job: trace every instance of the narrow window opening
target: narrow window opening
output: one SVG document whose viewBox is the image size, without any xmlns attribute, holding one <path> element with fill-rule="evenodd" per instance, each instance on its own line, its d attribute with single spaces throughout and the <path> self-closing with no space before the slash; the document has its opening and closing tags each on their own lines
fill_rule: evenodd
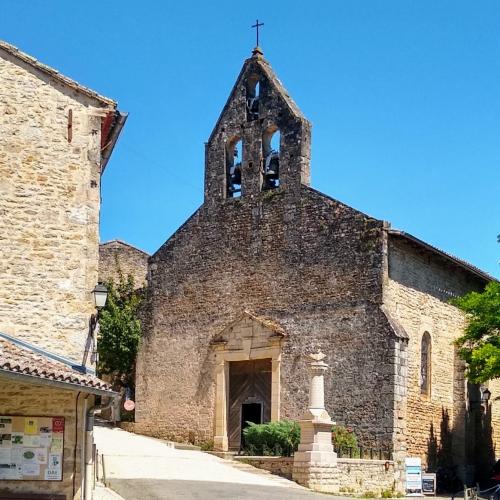
<svg viewBox="0 0 500 500">
<path fill-rule="evenodd" d="M 280 149 L 281 135 L 279 130 L 275 127 L 271 127 L 264 132 L 262 141 L 263 153 L 263 164 L 262 173 L 263 177 L 262 188 L 264 190 L 276 189 L 280 184 Z"/>
<path fill-rule="evenodd" d="M 69 109 L 68 114 L 67 133 L 67 137 L 68 143 L 71 143 L 72 142 L 73 130 L 73 113 L 72 109 Z"/>
<path fill-rule="evenodd" d="M 420 378 L 420 384 L 421 394 L 429 396 L 431 391 L 431 338 L 429 333 L 425 332 L 422 337 L 421 346 L 421 355 Z"/>
<path fill-rule="evenodd" d="M 243 154 L 243 148 L 242 139 L 236 138 L 227 143 L 226 148 L 226 165 L 227 187 L 227 192 L 226 194 L 228 198 L 235 198 L 241 196 L 241 178 Z"/>
<path fill-rule="evenodd" d="M 258 119 L 259 115 L 260 86 L 260 82 L 257 75 L 248 78 L 246 88 L 246 97 L 247 117 L 247 121 L 252 121 Z"/>
</svg>

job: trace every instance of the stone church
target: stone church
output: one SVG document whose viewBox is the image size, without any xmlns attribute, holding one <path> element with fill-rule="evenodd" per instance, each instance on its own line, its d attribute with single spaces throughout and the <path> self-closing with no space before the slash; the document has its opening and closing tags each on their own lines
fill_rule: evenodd
<svg viewBox="0 0 500 500">
<path fill-rule="evenodd" d="M 300 111 L 257 46 L 245 62 L 206 146 L 204 203 L 149 259 L 147 307 L 143 341 L 137 364 L 136 399 L 136 431 L 183 441 L 199 442 L 213 440 L 216 450 L 239 450 L 244 422 L 299 418 L 307 406 L 308 378 L 304 355 L 319 348 L 327 354 L 326 407 L 335 422 L 352 427 L 361 445 L 389 449 L 399 462 L 406 456 L 421 456 L 425 464 L 431 460 L 430 445 L 451 450 L 453 463 L 462 469 L 475 462 L 470 450 L 483 418 L 480 388 L 466 385 L 463 365 L 452 342 L 462 332 L 464 317 L 448 300 L 471 290 L 481 290 L 492 277 L 473 266 L 322 193 L 310 186 L 311 124 Z M 487 411 L 493 427 L 498 418 L 489 405 Z"/>
</svg>

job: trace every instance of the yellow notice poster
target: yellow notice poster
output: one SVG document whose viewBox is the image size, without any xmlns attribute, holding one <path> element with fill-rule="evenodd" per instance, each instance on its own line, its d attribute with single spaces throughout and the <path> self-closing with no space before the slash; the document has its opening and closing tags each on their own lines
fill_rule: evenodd
<svg viewBox="0 0 500 500">
<path fill-rule="evenodd" d="M 38 420 L 35 418 L 25 418 L 24 433 L 28 435 L 34 435 L 38 434 Z"/>
</svg>

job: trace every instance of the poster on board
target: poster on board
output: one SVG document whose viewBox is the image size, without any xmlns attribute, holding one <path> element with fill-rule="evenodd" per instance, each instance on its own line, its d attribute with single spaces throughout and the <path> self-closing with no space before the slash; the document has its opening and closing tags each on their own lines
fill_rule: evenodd
<svg viewBox="0 0 500 500">
<path fill-rule="evenodd" d="M 0 480 L 29 480 L 58 481 L 62 480 L 62 472 L 64 441 L 64 431 L 65 421 L 63 417 L 41 417 L 0 415 Z"/>
<path fill-rule="evenodd" d="M 405 458 L 406 480 L 406 496 L 423 496 L 422 487 L 422 473 L 421 458 Z"/>
<path fill-rule="evenodd" d="M 436 495 L 436 474 L 434 473 L 422 473 L 422 490 L 424 495 Z"/>
</svg>

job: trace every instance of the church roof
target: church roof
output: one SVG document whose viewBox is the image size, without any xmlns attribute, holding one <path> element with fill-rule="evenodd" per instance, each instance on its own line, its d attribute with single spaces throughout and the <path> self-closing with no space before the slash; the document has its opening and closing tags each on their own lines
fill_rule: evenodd
<svg viewBox="0 0 500 500">
<path fill-rule="evenodd" d="M 1 50 L 13 56 L 19 60 L 27 64 L 66 86 L 71 88 L 79 92 L 100 102 L 102 105 L 109 106 L 116 108 L 117 104 L 116 101 L 99 94 L 91 89 L 80 84 L 74 80 L 64 75 L 55 69 L 42 63 L 35 58 L 21 51 L 16 47 L 4 41 L 0 40 L 0 50 Z"/>
<path fill-rule="evenodd" d="M 62 389 L 82 391 L 100 395 L 114 395 L 111 386 L 94 375 L 89 369 L 63 357 L 46 351 L 38 347 L 0 332 L 0 377 L 5 377 L 28 383 L 57 386 Z"/>
<path fill-rule="evenodd" d="M 142 253 L 146 255 L 146 257 L 150 255 L 145 251 L 120 239 L 113 239 L 115 240 L 111 240 L 104 242 L 100 243 L 100 246 L 116 245 L 121 246 L 125 246 Z"/>
<path fill-rule="evenodd" d="M 496 278 L 466 261 L 444 251 L 410 234 L 401 230 L 389 229 L 388 231 L 389 235 L 407 240 L 437 255 L 471 273 L 483 280 L 490 281 L 497 281 Z"/>
</svg>

